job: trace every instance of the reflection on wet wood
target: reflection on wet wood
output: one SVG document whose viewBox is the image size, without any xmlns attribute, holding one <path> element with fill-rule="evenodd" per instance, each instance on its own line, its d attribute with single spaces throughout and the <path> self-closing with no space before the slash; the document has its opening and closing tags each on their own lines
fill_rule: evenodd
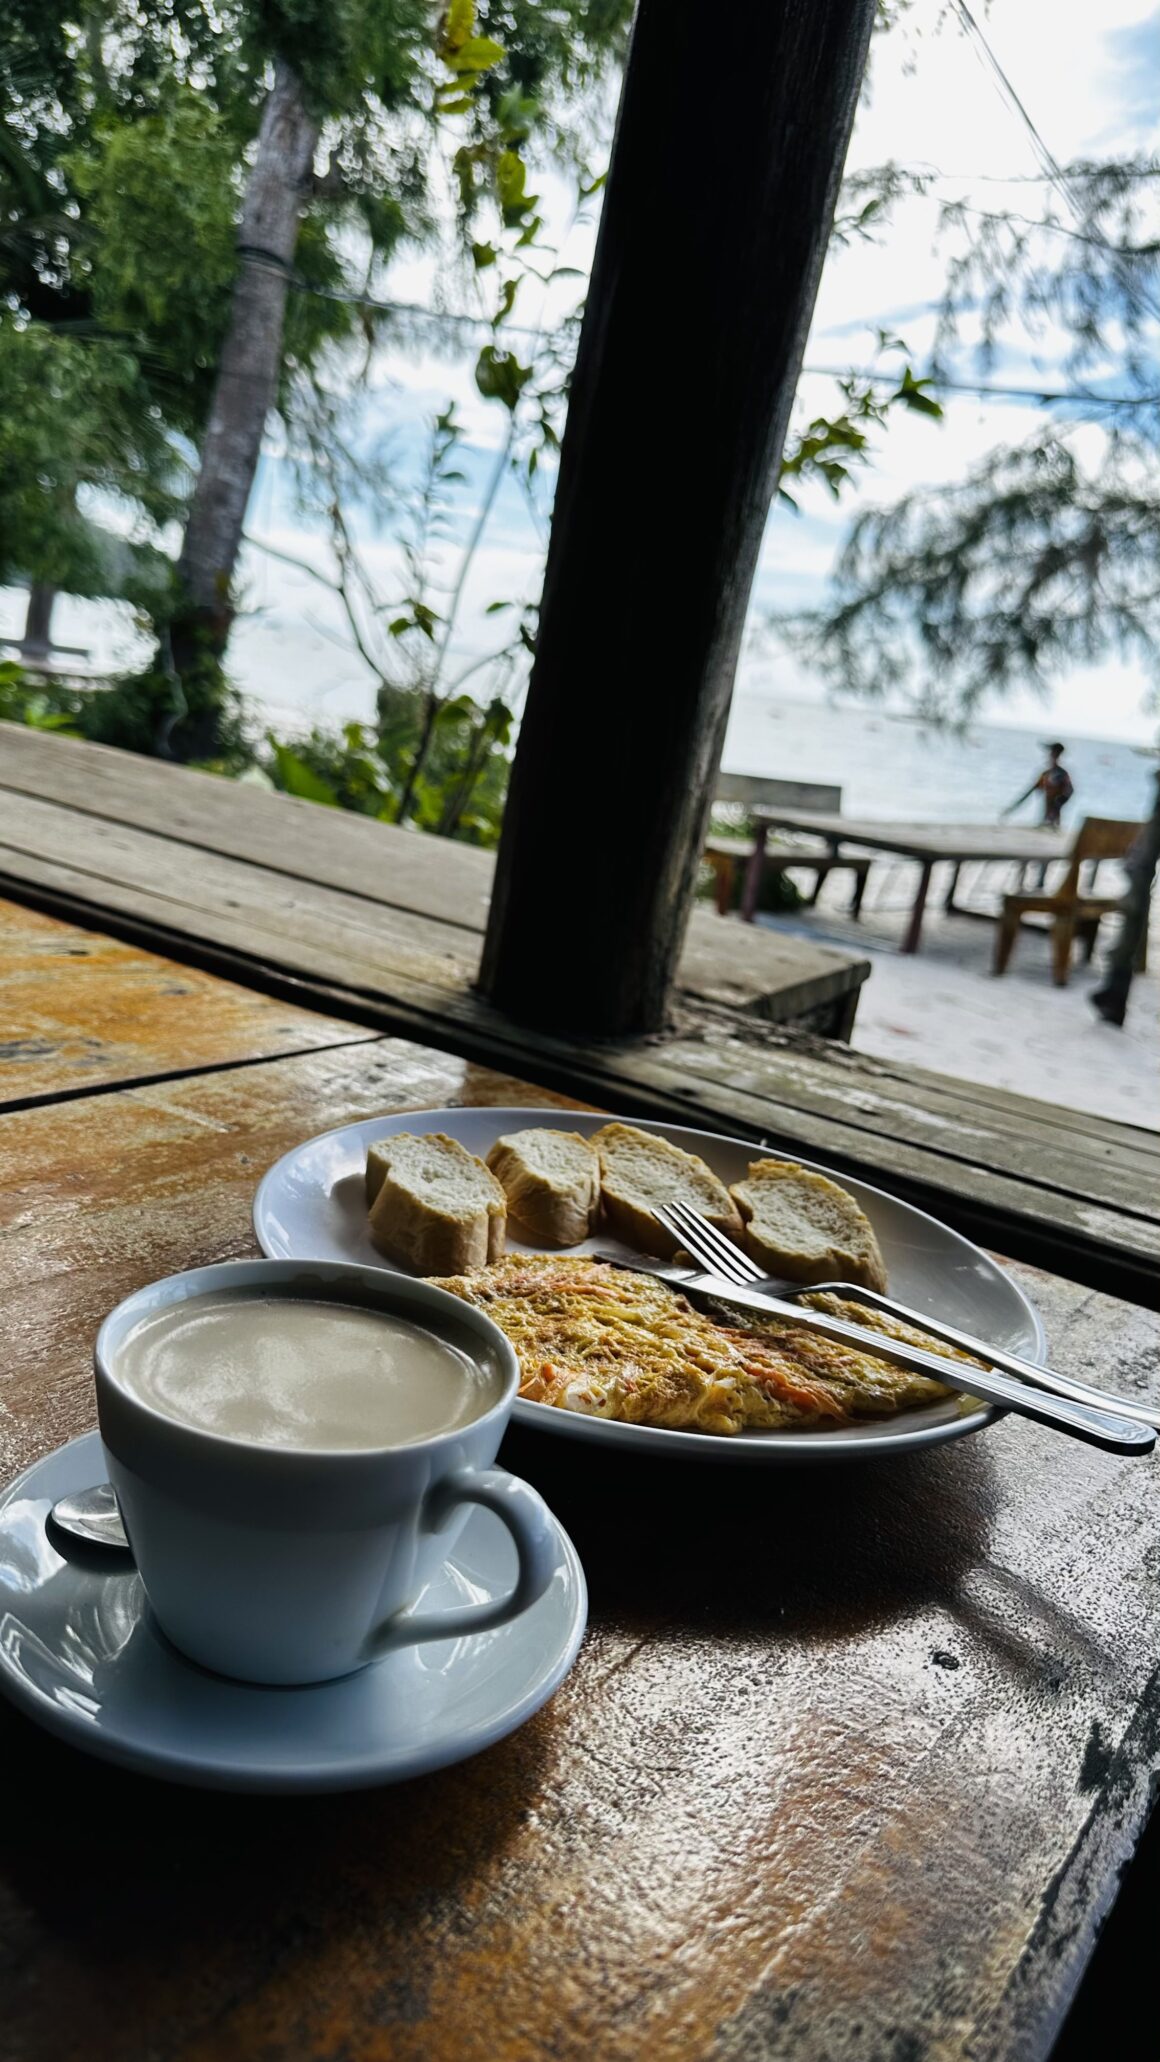
<svg viewBox="0 0 1160 2062">
<path fill-rule="evenodd" d="M 7 901 L 0 901 L 0 1106 L 130 1081 L 178 1074 L 264 1056 L 350 1043 L 372 1035 L 357 1026 L 271 999 L 90 930 L 63 923 Z"/>
<path fill-rule="evenodd" d="M 574 1674 L 542 1715 L 475 1762 L 399 1789 L 350 1799 L 250 1800 L 170 1791 L 86 1762 L 0 1709 L 5 1802 L 0 1819 L 0 1950 L 20 1979 L 10 1985 L 0 2053 L 36 2062 L 120 2062 L 149 2053 L 173 2062 L 325 2062 L 729 2062 L 1044 2057 L 1143 1814 L 1160 1747 L 1157 1473 L 1007 1420 L 984 1436 L 910 1461 L 818 1475 L 636 1464 L 524 1432 L 510 1435 L 504 1458 L 541 1487 L 577 1542 L 591 1585 L 592 1627 Z M 377 1111 L 458 1102 L 545 1102 L 543 1092 L 421 1047 L 386 1039 L 0 1117 L 0 1179 L 7 1215 L 0 1475 L 93 1423 L 88 1359 L 98 1318 L 126 1289 L 166 1270 L 250 1249 L 249 1200 L 263 1168 L 299 1137 Z M 1016 1268 L 1041 1305 L 1059 1365 L 1142 1394 L 1157 1383 L 1154 1320 L 1075 1286 Z M 62 1868 L 51 1827 L 101 1828 L 98 1895 Z"/>
</svg>

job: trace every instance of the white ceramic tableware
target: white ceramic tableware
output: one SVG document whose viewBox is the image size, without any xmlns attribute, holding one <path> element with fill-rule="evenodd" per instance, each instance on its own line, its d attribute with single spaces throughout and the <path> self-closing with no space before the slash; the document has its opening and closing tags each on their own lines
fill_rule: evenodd
<svg viewBox="0 0 1160 2062">
<path fill-rule="evenodd" d="M 27 1717 L 74 1747 L 132 1770 L 201 1787 L 287 1793 L 346 1790 L 396 1782 L 441 1768 L 493 1745 L 539 1710 L 569 1671 L 582 1640 L 586 1613 L 585 1583 L 575 1551 L 554 1519 L 552 1580 L 536 1604 L 491 1631 L 396 1649 L 382 1661 L 333 1681 L 295 1689 L 262 1687 L 213 1674 L 188 1661 L 159 1633 L 132 1562 L 82 1550 L 54 1534 L 47 1517 L 57 1498 L 77 1493 L 100 1476 L 104 1456 L 93 1432 L 44 1457 L 0 1494 L 0 1689 Z M 516 1575 L 516 1554 L 509 1533 L 490 1511 L 472 1506 L 458 1538 L 421 1599 L 426 1610 L 461 1609 L 508 1596 Z"/>
<path fill-rule="evenodd" d="M 262 1251 L 276 1257 L 349 1259 L 386 1269 L 367 1233 L 363 1180 L 367 1145 L 397 1132 L 445 1131 L 482 1158 L 499 1136 L 530 1126 L 558 1127 L 589 1135 L 610 1121 L 629 1122 L 703 1158 L 727 1185 L 745 1178 L 751 1160 L 773 1152 L 799 1160 L 774 1138 L 760 1145 L 669 1123 L 559 1109 L 475 1107 L 417 1111 L 364 1120 L 304 1142 L 273 1165 L 256 1191 L 254 1228 Z M 1035 1363 L 1046 1359 L 1046 1339 L 1038 1314 L 1012 1277 L 972 1243 L 917 1208 L 818 1162 L 800 1162 L 842 1183 L 870 1218 L 883 1251 L 894 1296 Z M 996 1419 L 989 1406 L 967 1408 L 955 1397 L 902 1415 L 833 1430 L 759 1432 L 730 1437 L 623 1424 L 520 1399 L 514 1404 L 514 1421 L 563 1437 L 660 1457 L 785 1465 L 813 1465 L 913 1451 L 981 1430 Z M 617 1248 L 606 1233 L 600 1233 L 577 1251 Z M 512 1250 L 527 1250 L 509 1238 Z"/>
<path fill-rule="evenodd" d="M 262 1260 L 204 1267 L 158 1281 L 123 1300 L 102 1325 L 94 1351 L 98 1417 L 107 1466 L 149 1602 L 163 1631 L 184 1654 L 219 1673 L 264 1684 L 303 1684 L 338 1678 L 404 1645 L 486 1631 L 522 1613 L 544 1593 L 556 1563 L 556 1538 L 550 1514 L 534 1489 L 492 1466 L 518 1387 L 518 1365 L 508 1340 L 487 1317 L 427 1284 L 379 1269 L 345 1264 Z M 391 1447 L 319 1451 L 246 1442 L 184 1423 L 145 1402 L 118 1377 L 120 1348 L 140 1320 L 191 1297 L 227 1293 L 353 1305 L 407 1319 L 445 1338 L 500 1378 L 499 1400 L 477 1418 L 448 1432 Z M 484 1505 L 502 1520 L 517 1546 L 518 1575 L 509 1595 L 443 1612 L 417 1614 L 410 1608 L 447 1555 L 471 1505 Z"/>
</svg>

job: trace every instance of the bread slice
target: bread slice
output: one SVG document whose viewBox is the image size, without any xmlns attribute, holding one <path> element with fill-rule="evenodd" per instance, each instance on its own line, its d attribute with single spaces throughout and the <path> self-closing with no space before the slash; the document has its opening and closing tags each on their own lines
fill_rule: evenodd
<svg viewBox="0 0 1160 2062">
<path fill-rule="evenodd" d="M 369 1147 L 367 1165 L 367 1193 L 370 1204 L 369 1230 L 373 1243 L 386 1257 L 420 1275 L 444 1275 L 474 1272 L 502 1256 L 505 1242 L 506 1202 L 502 1186 L 481 1160 L 470 1154 L 458 1141 L 442 1133 L 419 1135 L 399 1133 Z"/>
<path fill-rule="evenodd" d="M 593 1135 L 592 1143 L 600 1157 L 603 1216 L 609 1231 L 627 1243 L 660 1257 L 669 1257 L 678 1250 L 678 1244 L 652 1217 L 654 1207 L 680 1200 L 692 1206 L 727 1233 L 740 1241 L 743 1224 L 726 1188 L 701 1159 L 678 1148 L 663 1139 L 632 1126 L 612 1122 Z"/>
<path fill-rule="evenodd" d="M 768 1272 L 805 1284 L 833 1280 L 854 1282 L 879 1291 L 887 1290 L 886 1267 L 873 1227 L 853 1198 L 839 1185 L 792 1162 L 769 1159 L 750 1163 L 747 1181 L 734 1185 L 729 1191 L 744 1221 L 746 1249 Z"/>
<path fill-rule="evenodd" d="M 509 1215 L 520 1237 L 530 1243 L 559 1247 L 575 1246 L 587 1238 L 595 1223 L 600 1199 L 600 1166 L 597 1153 L 588 1140 L 576 1133 L 544 1127 L 531 1127 L 499 1138 L 488 1153 L 487 1163 L 505 1190 Z"/>
</svg>

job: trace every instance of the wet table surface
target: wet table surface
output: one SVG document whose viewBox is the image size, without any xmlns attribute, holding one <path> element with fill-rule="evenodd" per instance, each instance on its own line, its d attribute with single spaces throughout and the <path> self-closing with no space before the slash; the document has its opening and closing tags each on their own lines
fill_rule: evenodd
<svg viewBox="0 0 1160 2062">
<path fill-rule="evenodd" d="M 12 2062 L 585 2062 L 680 2058 L 881 2062 L 1045 2056 L 1144 1819 L 1160 1756 L 1158 1480 L 1154 1463 L 1125 1463 L 1008 1420 L 979 1437 L 915 1458 L 803 1475 L 636 1463 L 530 1432 L 509 1435 L 503 1458 L 540 1487 L 576 1541 L 590 1581 L 591 1627 L 572 1676 L 536 1719 L 475 1760 L 407 1786 L 345 1798 L 253 1799 L 188 1792 L 122 1774 L 70 1751 L 0 1705 L 0 2059 Z M 0 1063 L 1 1479 L 95 1422 L 88 1360 L 98 1320 L 127 1290 L 169 1270 L 253 1251 L 249 1202 L 262 1171 L 295 1141 L 354 1117 L 454 1103 L 560 1103 L 531 1084 L 196 977 L 185 1046 L 159 1029 L 182 971 L 39 917 L 38 944 L 9 912 L 0 992 L 35 994 L 41 1051 Z M 1059 1366 L 1141 1395 L 1158 1385 L 1154 1317 L 1022 1266 L 1012 1271 L 1040 1304 Z"/>
</svg>

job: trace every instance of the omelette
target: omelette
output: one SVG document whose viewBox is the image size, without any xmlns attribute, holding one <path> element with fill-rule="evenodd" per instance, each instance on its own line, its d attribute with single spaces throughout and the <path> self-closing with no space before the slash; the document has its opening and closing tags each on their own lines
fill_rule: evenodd
<svg viewBox="0 0 1160 2062">
<path fill-rule="evenodd" d="M 525 1400 L 629 1423 L 726 1435 L 752 1431 L 835 1427 L 928 1404 L 953 1393 L 932 1379 L 894 1367 L 857 1347 L 819 1337 L 785 1319 L 731 1311 L 717 1319 L 700 1312 L 682 1293 L 654 1277 L 584 1257 L 512 1255 L 474 1274 L 439 1279 L 435 1284 L 488 1313 L 512 1342 L 521 1366 L 520 1394 Z M 815 1307 L 955 1359 L 969 1360 L 883 1313 L 821 1293 L 808 1299 Z"/>
</svg>

